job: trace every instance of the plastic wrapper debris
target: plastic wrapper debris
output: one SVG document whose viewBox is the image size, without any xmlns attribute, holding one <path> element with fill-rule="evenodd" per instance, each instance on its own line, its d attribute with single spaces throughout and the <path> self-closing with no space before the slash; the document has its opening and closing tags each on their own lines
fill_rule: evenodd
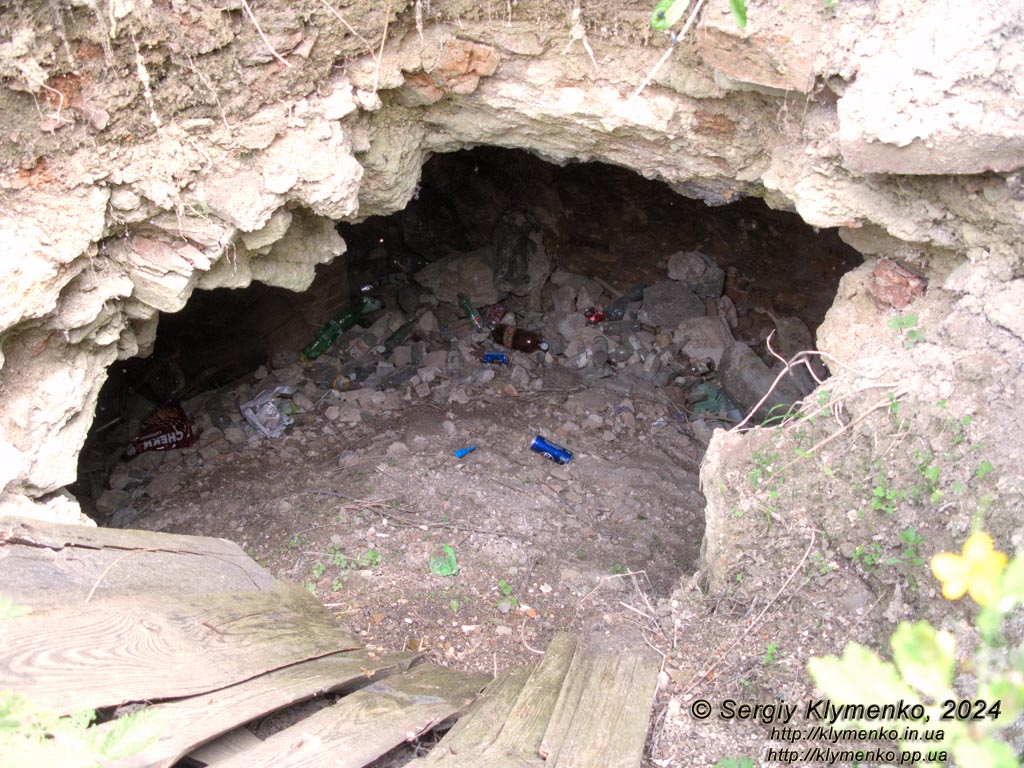
<svg viewBox="0 0 1024 768">
<path fill-rule="evenodd" d="M 149 451 L 161 451 L 190 446 L 194 443 L 194 435 L 191 423 L 186 414 L 178 404 L 170 403 L 155 409 L 143 422 L 139 431 L 132 437 L 124 454 L 124 459 L 130 459 L 141 453 Z"/>
<path fill-rule="evenodd" d="M 295 387 L 280 385 L 271 390 L 265 390 L 261 392 L 252 400 L 240 406 L 241 413 L 246 420 L 263 435 L 272 439 L 279 437 L 287 427 L 293 424 L 294 420 L 279 409 L 277 401 L 280 397 L 290 395 L 297 391 Z"/>
</svg>

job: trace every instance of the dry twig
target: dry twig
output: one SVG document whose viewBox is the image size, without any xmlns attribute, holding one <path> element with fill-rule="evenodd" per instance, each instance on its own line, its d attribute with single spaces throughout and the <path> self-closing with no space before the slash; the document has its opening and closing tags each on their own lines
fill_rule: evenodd
<svg viewBox="0 0 1024 768">
<path fill-rule="evenodd" d="M 689 693 L 696 685 L 716 668 L 720 660 L 731 652 L 760 622 L 769 609 L 773 606 L 784 591 L 802 568 L 814 546 L 816 539 L 816 531 L 811 529 L 811 540 L 804 554 L 799 562 L 776 593 L 752 621 L 748 624 L 746 628 L 725 650 L 718 653 L 714 661 L 701 673 L 694 676 L 688 686 L 682 691 L 681 696 Z"/>
<path fill-rule="evenodd" d="M 247 15 L 253 24 L 259 36 L 267 48 L 273 56 L 287 67 L 290 68 L 291 64 L 280 55 L 273 46 L 262 29 L 252 10 L 248 0 L 241 0 L 244 9 Z"/>
</svg>

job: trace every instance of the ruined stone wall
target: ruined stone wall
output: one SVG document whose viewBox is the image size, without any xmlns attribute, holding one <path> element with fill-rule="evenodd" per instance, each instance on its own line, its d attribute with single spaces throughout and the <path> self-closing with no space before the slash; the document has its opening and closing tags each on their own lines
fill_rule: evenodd
<svg viewBox="0 0 1024 768">
<path fill-rule="evenodd" d="M 1024 208 L 1019 167 L 1024 165 L 1022 11 L 1012 4 L 933 2 L 841 3 L 829 13 L 815 0 L 788 3 L 787 13 L 751 0 L 747 30 L 736 29 L 724 0 L 709 2 L 698 25 L 639 96 L 629 97 L 666 50 L 667 40 L 649 30 L 650 3 L 580 4 L 572 11 L 544 2 L 355 2 L 341 8 L 327 0 L 257 4 L 135 0 L 61 3 L 23 0 L 0 11 L 0 212 L 0 282 L 0 486 L 8 503 L 24 505 L 71 482 L 107 364 L 150 350 L 159 313 L 179 310 L 194 289 L 247 285 L 252 279 L 300 290 L 310 283 L 315 265 L 345 252 L 332 223 L 400 210 L 415 191 L 420 167 L 428 154 L 483 144 L 529 149 L 551 160 L 600 160 L 625 166 L 712 205 L 755 194 L 817 226 L 838 226 L 863 253 L 896 257 L 971 304 L 979 328 L 1000 327 L 1018 344 L 1024 333 L 1012 303 L 1021 290 Z M 864 313 L 824 331 L 821 344 L 842 359 L 855 360 L 880 319 Z M 74 514 L 73 505 L 57 499 L 47 514 Z M 901 366 L 880 354 L 878 365 Z M 990 308 L 989 294 L 1006 298 Z"/>
</svg>

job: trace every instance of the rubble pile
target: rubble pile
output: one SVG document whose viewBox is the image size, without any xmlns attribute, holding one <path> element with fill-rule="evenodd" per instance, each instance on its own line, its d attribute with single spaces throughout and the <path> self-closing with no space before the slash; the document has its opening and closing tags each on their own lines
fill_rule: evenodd
<svg viewBox="0 0 1024 768">
<path fill-rule="evenodd" d="M 457 442 L 461 431 L 450 408 L 473 403 L 525 399 L 554 391 L 563 395 L 546 403 L 545 428 L 555 440 L 572 443 L 643 441 L 655 432 L 669 430 L 684 446 L 676 455 L 696 461 L 715 427 L 734 425 L 770 391 L 756 415 L 762 418 L 786 409 L 810 390 L 814 382 L 804 368 L 774 382 L 784 363 L 764 348 L 762 360 L 749 341 L 735 339 L 739 319 L 723 270 L 699 250 L 672 253 L 664 279 L 622 291 L 602 280 L 557 269 L 522 217 L 503 222 L 495 245 L 470 253 L 450 253 L 411 276 L 402 273 L 368 287 L 373 296 L 360 295 L 336 312 L 351 320 L 354 306 L 359 320 L 343 330 L 330 320 L 302 354 L 280 352 L 242 383 L 192 397 L 181 404 L 198 436 L 194 446 L 162 455 L 145 454 L 132 465 L 119 464 L 110 476 L 110 487 L 97 499 L 96 512 L 126 526 L 145 509 L 134 496 L 160 497 L 187 481 L 177 469 L 215 463 L 226 452 L 251 449 L 292 434 L 303 436 L 301 444 L 288 444 L 278 452 L 286 459 L 300 459 L 303 451 L 317 449 L 304 441 L 385 430 L 379 419 L 400 421 L 404 410 L 423 405 L 445 411 L 444 436 Z M 800 320 L 765 312 L 774 329 L 772 348 L 781 355 L 811 348 L 812 334 Z M 525 329 L 544 339 L 546 349 L 527 353 L 504 347 L 493 327 Z M 564 394 L 595 389 L 589 398 L 565 398 Z"/>
</svg>

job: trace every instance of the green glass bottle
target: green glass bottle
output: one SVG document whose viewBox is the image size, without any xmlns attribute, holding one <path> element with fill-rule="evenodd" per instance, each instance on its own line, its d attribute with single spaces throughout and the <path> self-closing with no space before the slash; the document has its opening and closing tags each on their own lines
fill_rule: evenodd
<svg viewBox="0 0 1024 768">
<path fill-rule="evenodd" d="M 353 327 L 365 311 L 373 311 L 380 308 L 380 304 L 377 300 L 358 297 L 351 305 L 340 310 L 316 333 L 313 342 L 304 349 L 300 357 L 300 362 L 308 362 L 318 357 L 331 347 L 340 335 Z"/>
<path fill-rule="evenodd" d="M 473 306 L 467 295 L 459 293 L 457 298 L 459 305 L 466 314 L 466 316 L 471 322 L 476 330 L 481 331 L 486 330 L 486 326 L 482 317 L 478 311 Z"/>
</svg>

